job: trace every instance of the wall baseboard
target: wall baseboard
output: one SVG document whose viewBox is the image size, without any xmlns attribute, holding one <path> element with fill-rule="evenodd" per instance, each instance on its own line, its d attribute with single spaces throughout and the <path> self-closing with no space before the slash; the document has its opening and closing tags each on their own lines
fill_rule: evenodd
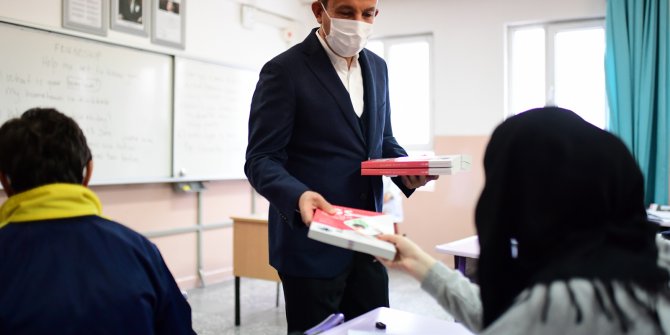
<svg viewBox="0 0 670 335">
<path fill-rule="evenodd" d="M 226 268 L 221 268 L 207 271 L 203 271 L 203 275 L 204 279 L 206 285 L 209 285 L 221 283 L 234 279 L 232 267 L 224 267 Z M 201 287 L 198 276 L 193 275 L 189 275 L 176 278 L 175 279 L 178 285 L 182 289 L 190 289 L 197 288 Z"/>
</svg>

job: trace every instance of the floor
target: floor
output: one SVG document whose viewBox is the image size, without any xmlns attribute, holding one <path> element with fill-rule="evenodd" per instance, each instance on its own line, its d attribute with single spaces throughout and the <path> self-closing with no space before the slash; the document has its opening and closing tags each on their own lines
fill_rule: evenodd
<svg viewBox="0 0 670 335">
<path fill-rule="evenodd" d="M 283 294 L 280 293 L 279 307 L 275 307 L 276 299 L 276 283 L 267 281 L 242 278 L 241 283 L 241 327 L 234 326 L 234 281 L 230 281 L 188 291 L 188 299 L 191 305 L 193 314 L 193 328 L 199 335 L 222 335 L 231 334 L 252 335 L 285 334 L 286 330 L 286 323 L 283 305 Z M 431 297 L 421 290 L 419 283 L 409 276 L 396 270 L 389 270 L 390 302 L 392 308 L 408 311 L 426 316 L 450 320 L 453 320 Z"/>
</svg>

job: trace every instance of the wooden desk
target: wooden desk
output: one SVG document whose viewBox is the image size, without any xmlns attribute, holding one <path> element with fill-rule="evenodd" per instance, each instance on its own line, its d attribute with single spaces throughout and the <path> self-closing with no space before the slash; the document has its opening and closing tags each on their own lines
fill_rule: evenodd
<svg viewBox="0 0 670 335">
<path fill-rule="evenodd" d="M 280 279 L 275 269 L 269 265 L 268 229 L 267 222 L 267 214 L 257 215 L 240 216 L 230 217 L 233 221 L 233 271 L 235 278 L 235 326 L 240 325 L 240 277 L 245 277 L 273 281 L 277 281 L 277 291 L 276 304 L 278 307 Z"/>
<path fill-rule="evenodd" d="M 454 256 L 455 266 L 459 271 L 476 283 L 475 271 L 467 271 L 468 267 L 467 266 L 468 259 L 473 260 L 478 260 L 480 252 L 480 246 L 476 235 L 459 240 L 443 244 L 437 245 L 436 250 L 440 253 L 446 254 Z M 517 254 L 517 243 L 513 238 L 510 244 L 512 257 L 516 258 Z"/>
<path fill-rule="evenodd" d="M 443 244 L 437 245 L 436 250 L 440 253 L 446 254 L 455 256 L 454 257 L 455 266 L 461 273 L 466 274 L 466 258 L 478 259 L 480 250 L 477 236 L 475 235 L 459 240 Z"/>
<path fill-rule="evenodd" d="M 331 329 L 319 334 L 320 335 L 345 335 L 353 330 L 358 331 L 380 333 L 391 335 L 426 334 L 437 335 L 441 334 L 458 335 L 471 335 L 474 334 L 459 323 L 439 319 L 431 318 L 403 311 L 384 307 L 380 307 Z M 376 322 L 383 322 L 386 326 L 386 330 L 380 330 L 375 328 Z"/>
</svg>

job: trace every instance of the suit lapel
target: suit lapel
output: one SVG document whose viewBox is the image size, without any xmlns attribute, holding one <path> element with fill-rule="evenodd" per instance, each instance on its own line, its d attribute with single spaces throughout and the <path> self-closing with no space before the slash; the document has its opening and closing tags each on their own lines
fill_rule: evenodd
<svg viewBox="0 0 670 335">
<path fill-rule="evenodd" d="M 366 143 L 361 130 L 358 119 L 352 105 L 350 95 L 342 83 L 326 53 L 315 34 L 313 29 L 309 36 L 303 41 L 307 55 L 307 63 L 310 68 L 329 93 L 337 103 L 342 114 L 360 141 L 364 144 Z"/>
<path fill-rule="evenodd" d="M 375 85 L 375 78 L 366 53 L 365 49 L 360 53 L 359 62 L 361 67 L 364 89 L 364 108 L 367 115 L 368 122 L 367 139 L 367 148 L 369 153 L 375 142 L 370 140 L 371 139 L 377 138 L 376 129 L 377 131 L 377 123 L 378 119 L 376 101 L 377 101 Z"/>
</svg>

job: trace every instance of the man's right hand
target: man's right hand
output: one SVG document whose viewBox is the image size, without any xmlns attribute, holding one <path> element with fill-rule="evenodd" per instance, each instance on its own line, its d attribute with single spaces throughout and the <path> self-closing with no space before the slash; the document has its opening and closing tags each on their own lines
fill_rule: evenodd
<svg viewBox="0 0 670 335">
<path fill-rule="evenodd" d="M 298 206 L 303 222 L 308 226 L 310 225 L 314 215 L 314 211 L 318 208 L 330 214 L 335 214 L 335 208 L 322 196 L 318 193 L 311 191 L 306 191 L 301 195 L 299 199 Z"/>
</svg>

